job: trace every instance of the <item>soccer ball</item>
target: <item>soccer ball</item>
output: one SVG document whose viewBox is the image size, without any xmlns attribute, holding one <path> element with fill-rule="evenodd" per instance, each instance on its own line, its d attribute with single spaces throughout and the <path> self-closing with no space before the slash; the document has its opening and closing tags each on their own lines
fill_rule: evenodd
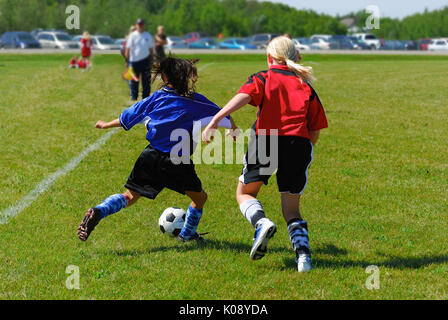
<svg viewBox="0 0 448 320">
<path fill-rule="evenodd" d="M 162 214 L 159 219 L 159 226 L 162 233 L 166 234 L 172 237 L 177 237 L 180 233 L 184 225 L 186 216 L 186 212 L 182 209 L 176 207 L 172 207 L 166 209 Z"/>
</svg>

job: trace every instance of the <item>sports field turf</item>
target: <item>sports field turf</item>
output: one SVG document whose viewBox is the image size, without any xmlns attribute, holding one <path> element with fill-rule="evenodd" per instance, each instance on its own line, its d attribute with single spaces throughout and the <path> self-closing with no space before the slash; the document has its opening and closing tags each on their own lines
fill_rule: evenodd
<svg viewBox="0 0 448 320">
<path fill-rule="evenodd" d="M 310 173 L 310 182 L 302 203 L 302 211 L 309 224 L 315 269 L 309 274 L 297 274 L 294 257 L 280 209 L 280 201 L 274 177 L 259 196 L 268 215 L 278 226 L 279 231 L 270 243 L 269 255 L 255 263 L 248 258 L 254 230 L 240 213 L 234 195 L 241 165 L 197 165 L 197 171 L 209 196 L 199 231 L 209 232 L 209 245 L 181 244 L 161 234 L 157 224 L 160 213 L 169 206 L 188 207 L 188 199 L 166 189 L 155 202 L 144 199 L 136 205 L 101 222 L 86 244 L 76 238 L 76 230 L 86 210 L 110 195 L 121 192 L 135 160 L 146 145 L 144 127 L 114 134 L 106 144 L 92 153 L 72 171 L 57 180 L 51 188 L 9 222 L 0 226 L 0 299 L 411 299 L 448 299 L 448 216 L 447 186 L 448 176 L 447 114 L 448 110 L 448 57 L 382 56 L 320 56 L 304 55 L 304 63 L 313 66 L 318 80 L 314 85 L 327 112 L 330 128 L 322 132 Z M 121 56 L 95 56 L 93 71 L 86 73 L 67 69 L 69 55 L 0 55 L 0 212 L 15 205 L 44 179 L 60 169 L 106 132 L 93 129 L 96 119 L 112 120 L 128 105 L 127 86 L 120 78 L 124 70 Z M 198 90 L 220 105 L 228 101 L 250 74 L 266 69 L 265 58 L 261 56 L 203 56 Z M 68 290 L 65 286 L 68 265 L 80 266 L 80 290 Z M 244 129 L 249 128 L 256 116 L 255 108 L 247 107 L 235 114 L 236 122 Z M 370 265 L 378 265 L 380 272 L 380 289 L 368 290 L 365 285 L 368 275 L 365 270 Z"/>
</svg>

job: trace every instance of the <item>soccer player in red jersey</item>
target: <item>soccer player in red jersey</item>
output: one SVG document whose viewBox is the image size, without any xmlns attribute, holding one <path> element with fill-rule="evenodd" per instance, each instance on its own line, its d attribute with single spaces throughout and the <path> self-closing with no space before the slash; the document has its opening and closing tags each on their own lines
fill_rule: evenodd
<svg viewBox="0 0 448 320">
<path fill-rule="evenodd" d="M 312 269 L 307 222 L 302 219 L 299 207 L 300 197 L 304 193 L 308 180 L 308 171 L 313 158 L 313 147 L 317 141 L 321 130 L 328 127 L 325 112 L 316 93 L 310 84 L 313 79 L 312 68 L 300 65 L 300 56 L 291 40 L 284 36 L 273 39 L 267 49 L 267 58 L 269 70 L 252 75 L 242 87 L 237 95 L 216 115 L 203 132 L 203 141 L 208 142 L 212 138 L 219 122 L 226 116 L 249 104 L 258 107 L 258 113 L 244 161 L 244 167 L 237 189 L 237 199 L 242 213 L 255 228 L 254 242 L 250 255 L 253 260 L 261 259 L 266 254 L 268 241 L 272 238 L 277 229 L 273 222 L 267 219 L 261 203 L 256 199 L 263 184 L 267 184 L 270 177 L 277 169 L 277 181 L 281 198 L 283 215 L 288 227 L 288 232 L 295 252 L 298 271 L 303 273 Z M 269 154 L 268 162 L 261 159 Z"/>
<path fill-rule="evenodd" d="M 91 50 L 93 46 L 93 42 L 92 41 L 89 33 L 88 32 L 84 32 L 83 35 L 83 37 L 80 42 L 81 42 L 81 54 L 84 60 L 89 60 L 91 55 Z"/>
</svg>

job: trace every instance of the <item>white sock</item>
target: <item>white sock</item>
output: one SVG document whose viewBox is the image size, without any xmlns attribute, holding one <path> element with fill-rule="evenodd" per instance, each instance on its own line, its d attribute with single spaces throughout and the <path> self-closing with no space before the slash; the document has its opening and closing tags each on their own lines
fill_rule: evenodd
<svg viewBox="0 0 448 320">
<path fill-rule="evenodd" d="M 257 224 L 261 219 L 266 218 L 263 208 L 261 204 L 258 200 L 254 199 L 252 199 L 244 202 L 240 205 L 240 209 L 242 213 L 249 222 L 256 228 Z"/>
</svg>

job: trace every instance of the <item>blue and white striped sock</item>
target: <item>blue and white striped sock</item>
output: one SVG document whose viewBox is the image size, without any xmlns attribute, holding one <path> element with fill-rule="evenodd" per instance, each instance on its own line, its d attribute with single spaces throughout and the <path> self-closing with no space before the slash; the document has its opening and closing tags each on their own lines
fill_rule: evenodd
<svg viewBox="0 0 448 320">
<path fill-rule="evenodd" d="M 258 223 L 261 219 L 266 218 L 266 216 L 261 203 L 256 199 L 250 199 L 252 200 L 247 200 L 240 205 L 240 209 L 242 213 L 249 222 L 256 228 L 258 227 Z"/>
<path fill-rule="evenodd" d="M 190 206 L 187 211 L 186 216 L 186 220 L 184 225 L 181 231 L 180 236 L 185 239 L 188 240 L 196 234 L 196 231 L 203 213 L 203 209 L 197 209 L 193 208 L 190 204 Z"/>
<path fill-rule="evenodd" d="M 303 220 L 297 219 L 292 219 L 288 224 L 288 231 L 290 238 L 291 242 L 296 253 L 301 254 L 310 254 L 309 239 L 307 222 Z"/>
<path fill-rule="evenodd" d="M 113 214 L 118 212 L 127 207 L 128 203 L 128 199 L 122 194 L 117 194 L 109 197 L 96 207 L 98 209 L 101 211 L 101 219 L 103 219 Z"/>
</svg>

